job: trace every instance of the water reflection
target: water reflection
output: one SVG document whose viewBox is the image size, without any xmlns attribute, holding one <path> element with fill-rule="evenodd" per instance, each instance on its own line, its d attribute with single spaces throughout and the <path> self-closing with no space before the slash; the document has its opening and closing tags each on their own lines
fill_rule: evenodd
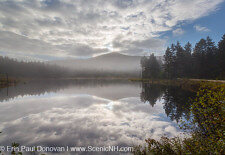
<svg viewBox="0 0 225 155">
<path fill-rule="evenodd" d="M 15 87 L 9 88 L 9 96 L 1 94 L 0 113 L 0 131 L 4 131 L 0 136 L 0 144 L 8 145 L 15 141 L 23 145 L 32 146 L 36 145 L 49 146 L 106 146 L 110 145 L 129 146 L 142 143 L 144 139 L 150 137 L 156 139 L 165 134 L 169 136 L 176 136 L 181 132 L 178 127 L 176 122 L 179 118 L 188 113 L 188 105 L 186 103 L 187 98 L 181 91 L 174 88 L 170 88 L 154 85 L 145 84 L 133 83 L 126 81 L 76 81 L 68 80 L 64 81 L 33 82 L 19 85 Z"/>
<path fill-rule="evenodd" d="M 164 93 L 163 100 L 164 98 L 164 106 L 165 112 L 170 119 L 172 120 L 176 120 L 177 122 L 182 118 L 184 117 L 186 120 L 190 118 L 190 107 L 191 103 L 190 102 L 194 96 L 194 93 L 186 90 L 183 90 L 177 87 L 167 87 L 167 88 Z"/>
<path fill-rule="evenodd" d="M 0 89 L 0 101 L 2 101 L 15 98 L 15 97 L 27 95 L 43 95 L 47 93 L 55 93 L 60 91 L 65 93 L 82 94 L 87 94 L 97 96 L 104 98 L 115 100 L 122 98 L 127 97 L 139 96 L 140 89 L 141 87 L 139 83 L 132 83 L 127 80 L 88 80 L 82 79 L 84 80 L 73 80 L 67 79 L 69 80 L 35 80 L 26 82 L 22 82 L 14 86 L 2 89 Z"/>
<path fill-rule="evenodd" d="M 160 99 L 162 96 L 164 91 L 163 86 L 159 85 L 144 83 L 142 83 L 142 90 L 141 94 L 140 98 L 141 96 L 141 101 L 144 102 L 149 102 L 149 104 L 153 107 L 156 103 L 156 101 Z"/>
</svg>

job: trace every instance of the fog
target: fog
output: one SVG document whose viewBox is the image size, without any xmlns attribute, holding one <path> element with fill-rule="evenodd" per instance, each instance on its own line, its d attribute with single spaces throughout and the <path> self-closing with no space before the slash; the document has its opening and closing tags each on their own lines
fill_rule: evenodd
<svg viewBox="0 0 225 155">
<path fill-rule="evenodd" d="M 0 67 L 1 65 L 0 72 L 2 77 L 7 76 L 17 78 L 36 78 L 34 79 L 41 78 L 85 78 L 83 77 L 90 78 L 102 77 L 119 78 L 123 78 L 140 77 L 141 69 L 140 65 L 140 61 L 141 57 L 137 56 L 132 56 L 124 55 L 117 53 L 111 53 L 87 59 L 76 59 L 62 60 L 42 62 L 34 62 L 18 61 L 17 59 L 13 59 L 6 57 L 0 57 Z"/>
<path fill-rule="evenodd" d="M 63 60 L 51 61 L 48 63 L 52 64 L 69 69 L 69 70 L 77 72 L 91 72 L 95 71 L 98 74 L 106 73 L 107 74 L 111 74 L 114 76 L 117 74 L 125 75 L 134 77 L 138 77 L 139 76 L 141 71 L 140 62 L 141 57 L 139 56 L 130 56 L 117 53 L 113 52 L 113 53 L 106 54 L 99 56 L 86 59 L 71 59 Z"/>
</svg>

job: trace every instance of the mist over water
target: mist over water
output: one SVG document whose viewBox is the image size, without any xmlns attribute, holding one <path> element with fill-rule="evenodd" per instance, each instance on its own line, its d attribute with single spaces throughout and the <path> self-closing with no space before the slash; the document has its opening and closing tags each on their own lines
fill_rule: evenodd
<svg viewBox="0 0 225 155">
<path fill-rule="evenodd" d="M 18 86 L 1 89 L 0 101 L 0 131 L 2 131 L 0 143 L 4 145 L 11 145 L 12 142 L 16 142 L 21 145 L 32 146 L 40 145 L 45 146 L 106 146 L 110 145 L 131 146 L 143 143 L 145 139 L 149 137 L 158 139 L 163 135 L 167 135 L 170 137 L 176 136 L 182 133 L 178 126 L 178 123 L 181 117 L 188 118 L 188 98 L 193 95 L 189 92 L 184 92 L 177 88 L 173 87 L 169 88 L 150 84 L 134 83 L 123 80 L 50 80 L 48 81 L 33 81 L 26 83 L 19 83 Z"/>
</svg>

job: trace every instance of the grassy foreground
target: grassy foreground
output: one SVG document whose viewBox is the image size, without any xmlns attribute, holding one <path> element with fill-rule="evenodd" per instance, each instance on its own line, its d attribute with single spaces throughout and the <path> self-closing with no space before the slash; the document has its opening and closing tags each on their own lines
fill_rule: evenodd
<svg viewBox="0 0 225 155">
<path fill-rule="evenodd" d="M 171 138 L 163 137 L 158 141 L 150 138 L 146 140 L 146 147 L 137 146 L 133 154 L 142 155 L 148 154 L 157 155 L 170 155 L 203 154 L 201 155 L 210 154 L 216 154 L 220 155 L 225 154 L 225 84 L 219 84 L 211 82 L 206 83 L 201 83 L 199 89 L 197 93 L 197 97 L 192 101 L 191 109 L 190 113 L 194 116 L 189 121 L 190 123 L 183 122 L 182 128 L 190 133 L 190 137 L 184 138 L 183 139 L 178 137 Z"/>
</svg>

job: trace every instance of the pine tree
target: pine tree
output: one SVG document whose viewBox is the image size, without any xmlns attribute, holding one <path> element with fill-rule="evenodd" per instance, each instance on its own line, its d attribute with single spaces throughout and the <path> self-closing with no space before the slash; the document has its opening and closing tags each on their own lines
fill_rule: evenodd
<svg viewBox="0 0 225 155">
<path fill-rule="evenodd" d="M 144 57 L 141 58 L 141 62 L 142 74 L 142 78 L 147 78 L 148 77 L 147 72 L 148 58 L 144 56 Z"/>
<path fill-rule="evenodd" d="M 204 78 L 205 76 L 205 62 L 206 64 L 205 58 L 206 48 L 207 46 L 206 41 L 205 39 L 201 39 L 198 43 L 196 43 L 193 54 L 194 71 L 194 77 L 197 78 Z"/>
<path fill-rule="evenodd" d="M 205 60 L 204 69 L 205 67 L 204 72 L 205 70 L 204 76 L 205 78 L 212 79 L 217 77 L 219 73 L 218 72 L 219 64 L 217 60 L 217 46 L 216 48 L 215 44 L 210 37 L 207 37 L 206 42 L 206 44 L 207 48 L 206 46 Z"/>
<path fill-rule="evenodd" d="M 170 73 L 172 73 L 172 69 L 173 65 L 172 66 L 173 62 L 173 53 L 172 53 L 170 48 L 168 46 L 164 56 L 164 65 L 163 65 L 165 73 L 167 78 L 171 79 L 172 78 L 172 74 Z"/>
<path fill-rule="evenodd" d="M 154 79 L 159 78 L 160 72 L 160 68 L 161 68 L 159 64 L 159 63 L 154 55 L 155 54 L 151 54 L 149 60 L 148 68 L 149 66 L 148 70 L 149 68 L 149 77 L 150 79 Z"/>
<path fill-rule="evenodd" d="M 172 67 L 171 72 L 171 78 L 176 78 L 177 77 L 177 73 L 176 58 L 176 47 L 173 43 L 171 46 L 172 57 L 171 64 Z"/>
<path fill-rule="evenodd" d="M 221 72 L 220 75 L 221 78 L 225 79 L 225 35 L 223 35 L 222 39 L 218 44 L 218 59 L 220 71 Z"/>
<path fill-rule="evenodd" d="M 176 66 L 174 67 L 178 68 L 176 70 L 177 77 L 181 78 L 184 77 L 185 73 L 184 74 L 185 64 L 186 59 L 185 61 L 185 59 L 184 50 L 182 46 L 181 46 L 179 42 L 178 41 L 176 47 L 175 45 L 176 53 L 176 57 L 175 62 Z"/>
<path fill-rule="evenodd" d="M 185 75 L 183 76 L 188 77 L 190 77 L 188 78 L 192 77 L 193 72 L 193 68 L 192 55 L 192 46 L 189 41 L 184 47 L 184 53 L 185 57 L 184 64 L 185 62 L 184 71 Z"/>
</svg>

